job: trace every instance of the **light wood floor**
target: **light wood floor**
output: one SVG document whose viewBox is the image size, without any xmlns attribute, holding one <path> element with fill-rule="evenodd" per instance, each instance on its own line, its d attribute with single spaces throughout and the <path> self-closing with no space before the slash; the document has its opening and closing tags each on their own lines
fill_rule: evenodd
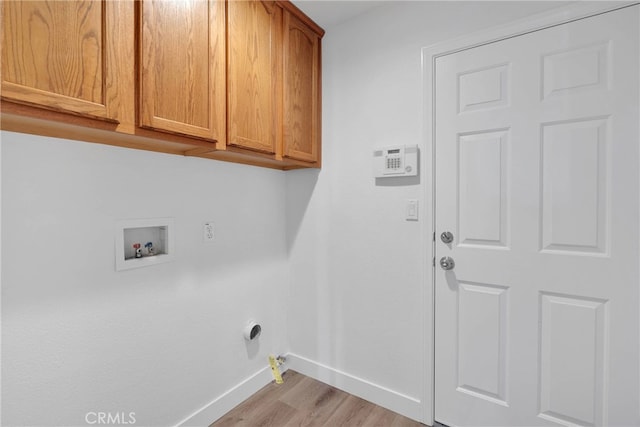
<svg viewBox="0 0 640 427">
<path fill-rule="evenodd" d="M 273 382 L 269 384 L 214 423 L 209 427 L 294 427 L 303 426 L 350 427 L 354 426 L 379 427 L 424 427 L 424 425 L 325 384 L 290 370 L 283 374 L 284 384 L 277 385 Z"/>
</svg>

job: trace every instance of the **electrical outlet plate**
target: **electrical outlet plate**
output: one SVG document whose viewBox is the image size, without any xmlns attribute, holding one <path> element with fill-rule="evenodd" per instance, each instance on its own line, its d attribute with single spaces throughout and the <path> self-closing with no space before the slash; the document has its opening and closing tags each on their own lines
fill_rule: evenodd
<svg viewBox="0 0 640 427">
<path fill-rule="evenodd" d="M 212 222 L 205 222 L 203 228 L 203 238 L 204 242 L 211 242 L 213 241 L 215 236 L 214 233 L 214 223 Z"/>
</svg>

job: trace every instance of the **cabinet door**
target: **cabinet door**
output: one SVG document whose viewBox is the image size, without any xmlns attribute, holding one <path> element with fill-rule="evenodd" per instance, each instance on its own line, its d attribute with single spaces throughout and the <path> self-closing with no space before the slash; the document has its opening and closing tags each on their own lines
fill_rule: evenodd
<svg viewBox="0 0 640 427">
<path fill-rule="evenodd" d="M 133 117 L 122 117 L 124 109 L 132 116 L 133 110 L 124 104 L 133 100 L 134 62 L 132 55 L 133 49 L 133 1 L 75 0 L 71 1 L 19 1 L 2 1 L 2 99 L 39 106 L 49 109 L 117 122 L 124 120 L 133 121 Z"/>
<path fill-rule="evenodd" d="M 282 40 L 282 9 L 270 1 L 228 1 L 228 140 L 226 144 L 271 154 L 275 153 L 278 138 L 277 131 L 281 116 L 279 104 L 279 96 L 281 89 L 280 76 L 280 51 Z"/>
<path fill-rule="evenodd" d="M 284 18 L 285 33 L 284 38 L 284 115 L 283 156 L 289 158 L 309 162 L 318 162 L 320 147 L 320 36 L 314 32 L 310 28 L 294 15 L 286 10 Z"/>
<path fill-rule="evenodd" d="M 225 79 L 224 2 L 212 0 L 145 0 L 141 3 L 140 66 L 140 126 L 163 131 L 188 135 L 211 140 L 224 141 L 225 109 Z"/>
</svg>

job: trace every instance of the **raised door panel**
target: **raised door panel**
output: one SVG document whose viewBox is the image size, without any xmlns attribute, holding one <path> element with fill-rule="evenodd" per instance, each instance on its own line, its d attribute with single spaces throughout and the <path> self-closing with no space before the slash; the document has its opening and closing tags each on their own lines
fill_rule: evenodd
<svg viewBox="0 0 640 427">
<path fill-rule="evenodd" d="M 284 122 L 283 153 L 285 157 L 308 162 L 317 162 L 319 158 L 320 132 L 320 37 L 309 28 L 295 16 L 287 11 L 285 18 L 284 49 Z"/>
<path fill-rule="evenodd" d="M 2 99 L 43 107 L 48 109 L 117 122 L 134 119 L 125 114 L 133 115 L 132 109 L 125 105 L 133 90 L 134 61 L 131 55 L 133 48 L 133 3 L 128 1 L 117 2 L 96 0 L 60 1 L 51 0 L 47 1 L 2 1 Z M 131 28 L 129 32 L 122 28 Z"/>
<path fill-rule="evenodd" d="M 606 365 L 609 323 L 609 301 L 593 298 L 541 292 L 539 304 L 539 337 L 540 341 L 539 362 L 539 417 L 560 425 L 605 425 L 605 384 L 607 373 Z"/>
<path fill-rule="evenodd" d="M 574 120 L 542 124 L 541 159 L 541 236 L 541 250 L 548 253 L 556 251 L 579 253 L 604 254 L 606 250 L 609 212 L 608 196 L 608 156 L 609 148 L 607 118 L 589 118 L 585 120 Z"/>
<path fill-rule="evenodd" d="M 460 281 L 457 305 L 457 378 L 456 391 L 503 406 L 508 406 L 507 386 L 508 364 L 507 344 L 508 338 L 508 287 Z"/>
<path fill-rule="evenodd" d="M 508 129 L 502 129 L 485 132 L 474 132 L 457 135 L 458 167 L 458 201 L 457 218 L 459 234 L 459 244 L 468 247 L 497 247 L 508 248 L 508 195 L 507 188 L 508 173 L 507 169 L 509 136 Z"/>
<path fill-rule="evenodd" d="M 282 9 L 270 1 L 231 1 L 227 3 L 228 9 L 228 61 L 227 65 L 228 85 L 228 145 L 265 153 L 275 154 L 278 140 L 277 129 L 281 119 L 279 95 L 281 91 L 280 74 L 280 49 L 282 41 Z"/>
<path fill-rule="evenodd" d="M 218 141 L 224 140 L 225 109 L 224 26 L 224 2 L 193 0 L 167 1 L 146 0 L 141 3 L 140 66 L 140 126 Z"/>
</svg>

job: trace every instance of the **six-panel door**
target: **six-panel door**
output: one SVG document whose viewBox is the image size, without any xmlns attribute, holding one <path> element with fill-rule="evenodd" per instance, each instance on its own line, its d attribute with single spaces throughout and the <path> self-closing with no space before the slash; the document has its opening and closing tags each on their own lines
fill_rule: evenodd
<svg viewBox="0 0 640 427">
<path fill-rule="evenodd" d="M 443 424 L 459 426 L 613 425 L 624 426 L 639 425 L 639 249 L 638 22 L 638 5 L 452 54 L 436 59 L 436 232 L 452 231 L 453 243 L 436 242 L 436 257 L 453 257 L 456 267 L 448 272 L 436 266 L 435 419 Z"/>
</svg>

